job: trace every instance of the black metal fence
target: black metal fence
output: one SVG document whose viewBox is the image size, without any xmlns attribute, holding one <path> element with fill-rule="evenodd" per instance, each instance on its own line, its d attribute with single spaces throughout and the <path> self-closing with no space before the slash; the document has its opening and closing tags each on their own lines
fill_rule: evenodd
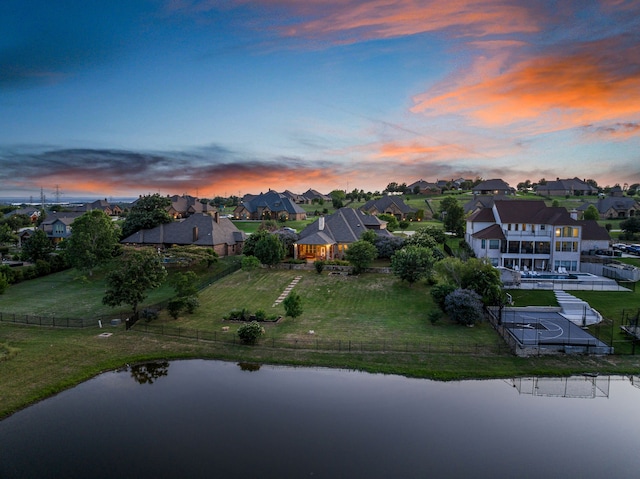
<svg viewBox="0 0 640 479">
<path fill-rule="evenodd" d="M 96 316 L 89 318 L 78 318 L 60 317 L 52 314 L 46 315 L 36 315 L 0 312 L 0 322 L 37 326 L 68 328 L 79 328 L 98 327 L 111 325 L 113 321 L 117 321 L 117 324 L 124 323 L 128 320 L 129 314 L 125 313 Z"/>
<path fill-rule="evenodd" d="M 258 346 L 276 349 L 309 350 L 314 351 L 341 352 L 386 353 L 456 354 L 490 356 L 499 356 L 509 352 L 509 348 L 501 340 L 491 344 L 484 343 L 464 344 L 441 342 L 409 341 L 381 339 L 375 340 L 359 340 L 310 338 L 290 339 L 270 337 L 263 337 L 257 342 Z M 131 330 L 147 334 L 156 334 L 172 337 L 237 345 L 243 344 L 235 333 L 228 331 L 208 331 L 158 324 L 140 322 Z"/>
</svg>

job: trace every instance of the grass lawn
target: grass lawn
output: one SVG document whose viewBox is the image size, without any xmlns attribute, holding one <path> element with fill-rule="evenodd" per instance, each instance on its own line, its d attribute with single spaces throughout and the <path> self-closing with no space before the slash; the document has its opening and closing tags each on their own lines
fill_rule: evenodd
<svg viewBox="0 0 640 479">
<path fill-rule="evenodd" d="M 315 271 L 262 270 L 250 274 L 238 271 L 224 278 L 200 293 L 201 307 L 192 315 L 185 315 L 176 321 L 163 314 L 158 324 L 163 323 L 187 328 L 211 331 L 220 330 L 223 325 L 230 327 L 231 332 L 236 331 L 238 324 L 223 322 L 222 318 L 232 310 L 246 308 L 254 312 L 260 308 L 268 314 L 285 315 L 283 304 L 273 305 L 277 298 L 297 275 L 302 278 L 293 290 L 301 296 L 304 313 L 296 319 L 285 318 L 277 324 L 266 324 L 267 338 L 284 339 L 310 339 L 309 331 L 314 330 L 313 340 L 368 341 L 384 341 L 388 343 L 454 343 L 462 347 L 472 348 L 476 344 L 497 344 L 499 339 L 489 324 L 480 324 L 473 328 L 465 328 L 444 319 L 433 325 L 427 320 L 427 313 L 435 308 L 426 284 L 416 284 L 410 287 L 396 279 L 393 275 L 377 274 L 364 274 L 358 277 L 324 274 L 318 275 Z"/>
</svg>

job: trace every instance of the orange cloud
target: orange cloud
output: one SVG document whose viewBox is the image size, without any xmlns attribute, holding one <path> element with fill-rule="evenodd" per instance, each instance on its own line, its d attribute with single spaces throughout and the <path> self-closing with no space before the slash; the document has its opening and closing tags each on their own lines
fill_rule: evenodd
<svg viewBox="0 0 640 479">
<path fill-rule="evenodd" d="M 459 28 L 457 35 L 461 36 L 534 32 L 540 30 L 537 22 L 525 6 L 502 0 L 453 0 L 446 2 L 435 0 L 416 2 L 412 0 L 368 0 L 364 1 L 318 0 L 301 2 L 288 0 L 267 3 L 290 7 L 299 15 L 307 19 L 282 29 L 286 36 L 299 36 L 311 38 L 336 37 L 345 41 L 356 41 L 360 39 L 390 38 L 454 28 Z"/>
<path fill-rule="evenodd" d="M 579 45 L 573 52 L 531 58 L 509 65 L 507 54 L 500 54 L 486 58 L 482 57 L 466 72 L 460 72 L 425 93 L 414 97 L 415 105 L 410 111 L 432 115 L 455 115 L 466 116 L 473 123 L 488 127 L 516 126 L 530 133 L 548 132 L 591 124 L 613 122 L 626 122 L 640 117 L 640 73 L 637 62 L 640 58 L 640 46 L 622 38 Z"/>
</svg>

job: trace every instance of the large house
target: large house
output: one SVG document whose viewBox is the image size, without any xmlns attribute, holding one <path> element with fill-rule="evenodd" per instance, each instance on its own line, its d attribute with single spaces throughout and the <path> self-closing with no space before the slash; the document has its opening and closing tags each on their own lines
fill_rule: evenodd
<svg viewBox="0 0 640 479">
<path fill-rule="evenodd" d="M 579 271 L 583 237 L 584 225 L 573 217 L 564 207 L 549 207 L 542 201 L 512 200 L 496 200 L 491 208 L 484 208 L 477 211 L 468 218 L 465 238 L 477 257 L 486 258 L 495 266 L 504 267 L 524 271 L 528 270 L 543 271 L 557 271 L 562 268 L 568 271 Z"/>
<path fill-rule="evenodd" d="M 234 217 L 239 219 L 258 220 L 267 220 L 271 219 L 276 220 L 284 219 L 293 221 L 306 219 L 306 211 L 297 204 L 289 197 L 273 190 L 266 192 L 244 201 L 234 209 Z"/>
<path fill-rule="evenodd" d="M 149 245 L 159 248 L 168 248 L 174 245 L 182 246 L 191 245 L 213 248 L 219 256 L 241 255 L 245 240 L 245 233 L 241 231 L 227 218 L 220 217 L 217 213 L 212 216 L 204 213 L 194 213 L 186 219 L 160 225 L 150 229 L 143 229 L 122 240 L 121 244 L 136 245 Z"/>
<path fill-rule="evenodd" d="M 601 198 L 595 203 L 586 202 L 579 206 L 577 211 L 585 211 L 592 203 L 597 209 L 601 219 L 606 219 L 629 218 L 640 214 L 640 202 L 639 202 L 633 198 L 617 196 L 608 196 L 604 198 Z"/>
<path fill-rule="evenodd" d="M 359 240 L 364 232 L 371 230 L 380 236 L 393 236 L 386 228 L 387 223 L 372 215 L 368 215 L 361 211 L 352 208 L 344 207 L 326 217 L 321 217 L 313 223 L 309 225 L 300 233 L 299 238 L 294 245 L 294 258 L 306 259 L 307 261 L 322 260 L 342 259 L 350 244 Z"/>
<path fill-rule="evenodd" d="M 510 185 L 501 179 L 491 179 L 480 182 L 480 183 L 471 189 L 474 195 L 515 195 L 515 189 L 509 186 Z"/>
<path fill-rule="evenodd" d="M 419 194 L 426 195 L 437 195 L 442 193 L 442 188 L 435 183 L 429 182 L 421 179 L 407 186 L 407 188 L 413 193 L 418 190 Z"/>
<path fill-rule="evenodd" d="M 122 214 L 123 210 L 119 205 L 109 203 L 107 199 L 102 200 L 97 200 L 93 202 L 78 206 L 73 211 L 81 213 L 99 209 L 109 216 L 116 216 Z"/>
<path fill-rule="evenodd" d="M 373 199 L 368 201 L 363 205 L 359 209 L 366 213 L 373 215 L 387 214 L 394 216 L 399 220 L 403 220 L 407 218 L 407 215 L 415 213 L 416 209 L 409 206 L 400 198 L 395 196 L 384 196 L 378 199 Z"/>
<path fill-rule="evenodd" d="M 569 179 L 558 179 L 554 181 L 549 181 L 542 185 L 538 185 L 536 188 L 536 193 L 545 196 L 554 196 L 595 195 L 598 193 L 598 189 L 584 181 L 576 177 Z"/>
<path fill-rule="evenodd" d="M 40 223 L 39 228 L 44 231 L 52 242 L 56 244 L 70 236 L 72 231 L 71 226 L 74 220 L 85 213 L 77 212 L 52 212 L 47 214 L 46 218 Z"/>
</svg>

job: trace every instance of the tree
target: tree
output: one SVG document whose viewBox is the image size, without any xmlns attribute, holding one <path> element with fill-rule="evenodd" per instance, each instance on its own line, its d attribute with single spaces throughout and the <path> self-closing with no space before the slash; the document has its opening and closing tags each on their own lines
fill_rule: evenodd
<svg viewBox="0 0 640 479">
<path fill-rule="evenodd" d="M 280 262 L 284 257 L 284 248 L 282 243 L 276 235 L 270 234 L 262 238 L 255 244 L 254 255 L 259 259 L 261 263 L 271 266 Z"/>
<path fill-rule="evenodd" d="M 470 258 L 464 264 L 461 286 L 464 289 L 472 290 L 478 294 L 485 305 L 494 305 L 498 304 L 502 295 L 502 283 L 499 271 L 490 264 L 486 259 Z"/>
<path fill-rule="evenodd" d="M 258 229 L 257 231 L 249 235 L 248 236 L 243 247 L 243 254 L 246 256 L 255 256 L 255 247 L 258 242 L 262 239 L 270 235 L 269 231 L 262 229 Z"/>
<path fill-rule="evenodd" d="M 419 280 L 427 277 L 431 274 L 435 260 L 433 249 L 415 246 L 408 246 L 395 253 L 391 259 L 391 266 L 394 274 L 404 281 L 406 281 L 411 285 Z"/>
<path fill-rule="evenodd" d="M 446 305 L 446 297 L 451 293 L 457 289 L 455 286 L 448 283 L 439 283 L 431 288 L 430 293 L 435 302 L 439 307 L 443 311 L 445 311 Z"/>
<path fill-rule="evenodd" d="M 137 315 L 139 305 L 147 296 L 149 290 L 159 287 L 166 278 L 167 273 L 161 262 L 158 254 L 152 249 L 142 249 L 126 248 L 121 256 L 116 259 L 117 263 L 114 268 L 107 276 L 107 290 L 102 300 L 103 304 L 112 307 L 127 304 L 133 308 L 133 316 Z"/>
<path fill-rule="evenodd" d="M 72 234 L 67 241 L 66 250 L 70 264 L 77 269 L 88 271 L 91 277 L 94 268 L 112 258 L 118 246 L 118 236 L 114 224 L 108 216 L 102 210 L 92 210 L 75 219 L 71 225 Z"/>
<path fill-rule="evenodd" d="M 301 298 L 295 291 L 291 291 L 283 301 L 283 305 L 285 309 L 285 315 L 294 318 L 294 319 L 302 314 L 303 311 L 302 306 L 302 302 Z"/>
<path fill-rule="evenodd" d="M 416 232 L 405 240 L 406 245 L 416 246 L 428 248 L 437 248 L 437 243 L 436 239 L 432 236 L 430 228 L 422 227 L 424 228 L 419 228 Z"/>
<path fill-rule="evenodd" d="M 640 232 L 640 216 L 634 216 L 625 220 L 620 223 L 620 228 L 625 232 L 630 235 Z"/>
<path fill-rule="evenodd" d="M 254 256 L 251 255 L 242 257 L 241 266 L 242 270 L 247 272 L 250 280 L 251 272 L 258 268 L 261 263 L 259 259 Z"/>
<path fill-rule="evenodd" d="M 171 205 L 171 199 L 157 194 L 141 196 L 133 205 L 125 220 L 122 230 L 123 237 L 125 238 L 142 229 L 148 229 L 153 228 L 161 224 L 166 224 L 173 221 L 167 210 Z"/>
<path fill-rule="evenodd" d="M 22 255 L 24 259 L 35 263 L 38 260 L 47 260 L 54 248 L 50 240 L 43 230 L 38 229 L 23 245 L 22 250 Z"/>
<path fill-rule="evenodd" d="M 483 320 L 483 308 L 482 303 L 478 294 L 471 290 L 463 289 L 456 289 L 445 298 L 445 311 L 453 321 L 457 322 L 464 325 L 471 325 Z"/>
<path fill-rule="evenodd" d="M 405 239 L 401 237 L 395 236 L 382 236 L 374 235 L 376 236 L 374 244 L 377 250 L 377 258 L 391 258 L 395 252 L 401 249 L 405 246 Z M 364 240 L 364 235 L 360 238 Z"/>
<path fill-rule="evenodd" d="M 440 212 L 443 219 L 444 226 L 446 231 L 453 232 L 456 236 L 461 237 L 464 235 L 465 224 L 464 219 L 464 208 L 461 206 L 456 198 L 452 196 L 448 196 L 443 199 L 440 205 Z"/>
<path fill-rule="evenodd" d="M 377 251 L 376 247 L 367 241 L 360 240 L 350 244 L 345 254 L 346 259 L 353 267 L 353 274 L 359 274 L 371 264 L 377 257 Z"/>
<path fill-rule="evenodd" d="M 17 243 L 19 237 L 14 233 L 9 225 L 5 223 L 0 224 L 0 244 L 11 243 Z"/>
<path fill-rule="evenodd" d="M 587 207 L 583 214 L 583 219 L 586 220 L 598 220 L 599 218 L 599 214 L 598 210 L 595 205 L 592 204 Z"/>
<path fill-rule="evenodd" d="M 392 232 L 396 230 L 399 226 L 399 224 L 398 220 L 394 215 L 390 214 L 381 214 L 377 216 L 381 221 L 386 221 L 387 223 L 386 227 L 388 231 Z"/>
</svg>

